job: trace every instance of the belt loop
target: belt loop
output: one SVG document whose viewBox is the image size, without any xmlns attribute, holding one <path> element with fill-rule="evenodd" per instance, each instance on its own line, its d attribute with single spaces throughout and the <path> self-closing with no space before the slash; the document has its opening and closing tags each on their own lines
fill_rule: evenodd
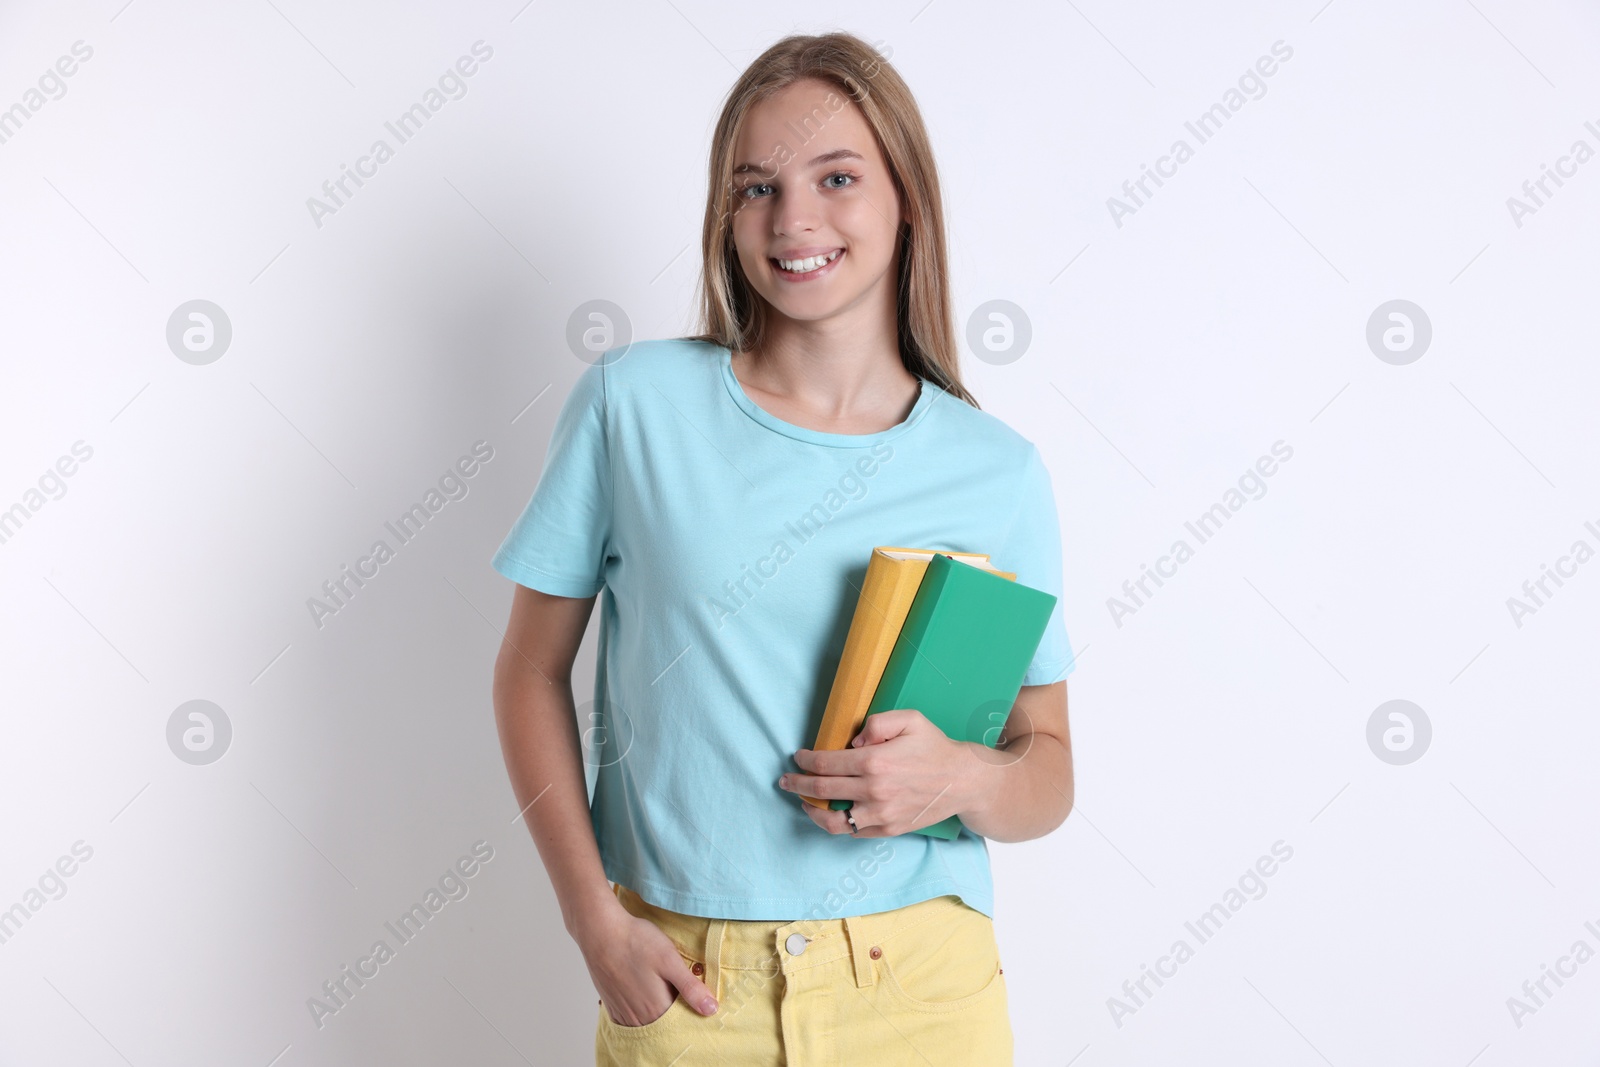
<svg viewBox="0 0 1600 1067">
<path fill-rule="evenodd" d="M 720 960 L 721 948 L 727 924 L 726 919 L 710 918 L 707 923 L 704 951 L 705 973 L 702 980 L 721 1007 L 722 993 L 720 986 Z"/>
<path fill-rule="evenodd" d="M 869 915 L 846 916 L 843 920 L 847 931 L 855 973 L 856 984 L 860 988 L 872 987 L 875 980 L 875 973 L 870 951 L 873 946 L 872 938 L 875 927 Z"/>
</svg>

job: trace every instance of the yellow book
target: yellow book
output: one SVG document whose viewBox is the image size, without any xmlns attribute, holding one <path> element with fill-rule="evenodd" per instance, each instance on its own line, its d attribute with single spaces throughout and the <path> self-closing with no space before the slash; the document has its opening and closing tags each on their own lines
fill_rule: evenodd
<svg viewBox="0 0 1600 1067">
<path fill-rule="evenodd" d="M 936 551 L 1014 581 L 1016 574 L 997 570 L 987 554 L 881 546 L 873 549 L 813 750 L 844 750 L 859 732 L 930 559 Z M 830 801 L 801 795 L 802 799 L 816 807 L 827 809 Z"/>
</svg>

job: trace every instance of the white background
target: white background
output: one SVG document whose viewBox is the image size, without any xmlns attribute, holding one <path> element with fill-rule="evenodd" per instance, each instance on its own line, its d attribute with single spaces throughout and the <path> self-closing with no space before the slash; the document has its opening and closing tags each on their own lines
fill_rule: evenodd
<svg viewBox="0 0 1600 1067">
<path fill-rule="evenodd" d="M 1506 1002 L 1600 923 L 1594 658 L 1600 563 L 1588 562 L 1518 627 L 1506 603 L 1581 538 L 1600 549 L 1593 306 L 1600 161 L 1590 161 L 1518 226 L 1506 201 L 1600 124 L 1592 6 L 1504 1 L 1036 5 L 668 3 L 230 4 L 114 1 L 0 6 L 0 107 L 11 107 L 80 39 L 94 54 L 0 149 L 0 509 L 15 505 L 79 439 L 94 455 L 0 549 L 4 637 L 0 908 L 11 907 L 80 839 L 94 853 L 0 950 L 0 1062 L 20 1064 L 582 1063 L 591 1055 L 596 997 L 517 811 L 495 738 L 488 679 L 513 589 L 487 562 L 533 488 L 559 403 L 585 365 L 565 344 L 567 318 L 585 300 L 614 300 L 642 338 L 690 329 L 710 127 L 736 72 L 785 32 L 848 28 L 881 47 L 917 93 L 943 171 L 959 321 L 991 298 L 1016 302 L 1033 325 L 1029 350 L 1005 365 L 965 355 L 964 372 L 984 407 L 1039 444 L 1053 474 L 1063 527 L 1078 809 L 1048 838 L 992 847 L 1001 946 L 1021 1064 L 1544 1065 L 1593 1063 L 1600 1044 L 1600 962 L 1588 962 L 1518 1025 Z M 495 857 L 344 1009 L 317 1028 L 305 1003 L 480 839 Z M 480 439 L 496 450 L 469 488 L 320 628 L 305 604 Z M 306 205 L 480 39 L 494 56 L 320 228 Z M 1141 609 L 1118 622 L 1107 605 L 1280 439 L 1294 455 Z M 1280 839 L 1294 856 L 1133 1015 L 1109 1004 L 1231 886 Z M 1432 322 L 1432 345 L 1406 366 L 1381 361 L 1365 341 L 1368 316 L 1391 299 L 1414 301 Z M 224 758 L 192 767 L 167 747 L 168 718 L 195 698 L 223 707 L 234 733 Z M 191 366 L 166 345 L 168 316 L 197 297 L 221 306 L 234 334 L 220 360 Z M 1391 766 L 1367 746 L 1367 719 L 1388 699 L 1415 701 L 1433 726 L 1423 758 Z M 1294 53 L 1205 145 L 1184 130 L 1279 40 Z M 1106 202 L 1181 137 L 1196 154 L 1119 227 Z M 593 678 L 593 630 L 576 685 Z"/>
</svg>

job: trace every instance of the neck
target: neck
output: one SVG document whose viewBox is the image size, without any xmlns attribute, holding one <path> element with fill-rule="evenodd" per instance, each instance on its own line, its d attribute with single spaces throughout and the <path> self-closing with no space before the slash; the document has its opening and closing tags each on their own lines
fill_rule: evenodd
<svg viewBox="0 0 1600 1067">
<path fill-rule="evenodd" d="M 906 369 L 900 357 L 893 286 L 885 286 L 888 307 L 856 307 L 821 321 L 800 321 L 774 313 L 769 319 L 760 351 L 734 353 L 734 361 L 742 379 L 767 392 L 790 399 L 812 411 L 828 417 L 841 418 L 902 403 L 908 391 L 915 392 L 917 377 Z"/>
</svg>

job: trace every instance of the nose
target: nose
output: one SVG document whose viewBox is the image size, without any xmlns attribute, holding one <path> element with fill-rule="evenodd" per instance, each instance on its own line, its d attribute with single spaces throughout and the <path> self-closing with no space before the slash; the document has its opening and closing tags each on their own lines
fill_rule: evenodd
<svg viewBox="0 0 1600 1067">
<path fill-rule="evenodd" d="M 820 224 L 819 197 L 812 191 L 804 188 L 787 190 L 779 196 L 777 208 L 773 215 L 774 235 L 779 236 L 790 236 L 816 230 Z"/>
</svg>

